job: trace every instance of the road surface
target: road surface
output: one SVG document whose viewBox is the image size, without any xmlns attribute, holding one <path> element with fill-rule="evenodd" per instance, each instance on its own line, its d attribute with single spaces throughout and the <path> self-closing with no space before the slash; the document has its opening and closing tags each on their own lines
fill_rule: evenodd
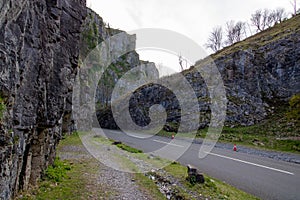
<svg viewBox="0 0 300 200">
<path fill-rule="evenodd" d="M 201 171 L 208 175 L 223 181 L 240 189 L 256 196 L 262 199 L 283 200 L 293 200 L 300 199 L 300 164 L 286 162 L 264 157 L 257 155 L 251 155 L 246 153 L 236 152 L 229 150 L 219 148 L 215 148 L 203 159 L 198 158 L 199 151 L 201 144 L 193 143 L 191 145 L 178 160 L 181 163 L 185 165 L 190 164 L 194 165 Z M 169 138 L 154 136 L 147 139 L 129 136 L 119 131 L 102 129 L 107 137 L 112 139 L 117 140 L 136 148 L 143 150 L 145 153 L 154 151 L 167 145 L 172 140 Z M 185 146 L 191 143 L 187 140 L 176 140 L 176 143 L 169 145 L 173 147 L 172 151 L 164 152 L 157 155 L 165 158 L 170 158 L 176 151 L 181 152 Z M 95 132 L 100 132 L 100 129 L 94 129 Z"/>
</svg>

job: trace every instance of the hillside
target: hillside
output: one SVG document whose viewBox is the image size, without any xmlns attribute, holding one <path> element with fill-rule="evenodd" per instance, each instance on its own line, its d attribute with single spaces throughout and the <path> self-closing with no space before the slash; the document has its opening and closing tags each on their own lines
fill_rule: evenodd
<svg viewBox="0 0 300 200">
<path fill-rule="evenodd" d="M 207 87 L 198 69 L 209 65 L 211 57 L 221 74 L 224 84 L 228 101 L 227 108 L 227 113 L 225 125 L 229 127 L 240 126 L 250 126 L 259 124 L 268 119 L 278 115 L 285 116 L 284 112 L 283 114 L 278 111 L 287 110 L 288 102 L 291 96 L 300 92 L 300 15 L 296 16 L 248 38 L 223 49 L 207 58 L 199 61 L 191 69 L 183 71 L 182 73 L 193 89 L 198 99 L 200 110 L 200 124 L 199 129 L 207 127 L 210 121 L 210 99 Z M 180 124 L 189 121 L 189 117 L 185 118 L 186 121 L 182 121 L 180 114 L 181 110 L 180 106 L 189 102 L 188 98 L 183 104 L 179 104 L 173 91 L 160 85 L 154 84 L 142 86 L 139 90 L 134 91 L 130 99 L 130 112 L 134 122 L 143 127 L 150 123 L 149 110 L 151 106 L 158 103 L 164 106 L 167 112 L 167 122 L 163 129 L 170 131 L 176 132 Z M 181 81 L 176 74 L 171 76 L 162 78 L 158 83 L 169 83 L 176 88 L 180 88 Z M 125 106 L 121 104 L 116 106 L 120 112 L 121 115 Z M 299 132 L 295 127 L 291 127 L 293 134 L 298 136 Z M 189 95 L 185 91 L 181 91 L 183 96 Z"/>
<path fill-rule="evenodd" d="M 299 14 L 291 18 L 286 20 L 281 23 L 277 24 L 274 25 L 274 26 L 263 31 L 253 35 L 240 42 L 238 42 L 230 46 L 226 47 L 210 56 L 214 59 L 216 59 L 222 56 L 227 55 L 239 50 L 254 49 L 264 46 L 277 40 L 280 40 L 289 36 L 299 31 L 300 27 L 300 22 L 299 24 L 300 16 Z"/>
</svg>

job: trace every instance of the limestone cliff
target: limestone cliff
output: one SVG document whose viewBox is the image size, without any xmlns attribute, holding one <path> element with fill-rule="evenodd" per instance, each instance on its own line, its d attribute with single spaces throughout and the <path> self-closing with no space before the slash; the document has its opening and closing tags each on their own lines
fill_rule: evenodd
<svg viewBox="0 0 300 200">
<path fill-rule="evenodd" d="M 61 137 L 63 124 L 69 124 L 68 108 L 70 109 L 68 98 L 72 92 L 72 87 L 77 70 L 79 53 L 79 46 L 80 28 L 86 14 L 85 0 L 5 0 L 0 2 L 0 85 L 0 95 L 4 106 L 0 121 L 0 199 L 11 199 L 18 190 L 26 189 L 29 184 L 35 184 L 40 177 L 43 170 L 52 162 L 55 155 L 55 147 Z"/>
<path fill-rule="evenodd" d="M 292 95 L 300 92 L 300 14 L 290 19 L 234 45 L 227 47 L 211 56 L 222 77 L 226 91 L 226 95 L 228 100 L 226 122 L 227 126 L 240 125 L 246 126 L 256 124 L 262 120 L 276 108 L 276 104 L 286 103 Z M 164 128 L 169 131 L 176 131 L 180 123 L 181 108 L 173 92 L 161 85 L 151 84 L 143 87 L 135 91 L 130 100 L 130 113 L 135 123 L 141 126 L 144 126 L 150 123 L 149 112 L 149 108 L 154 104 L 159 104 L 163 105 L 167 112 L 167 122 Z M 192 87 L 198 99 L 200 111 L 200 122 L 199 129 L 209 125 L 211 115 L 210 104 L 210 96 L 203 78 L 197 68 L 208 66 L 211 61 L 207 58 L 197 62 L 196 66 L 181 73 L 186 79 Z M 175 88 L 181 82 L 177 74 L 164 78 L 160 81 L 170 82 Z M 120 104 L 119 109 L 122 114 L 123 105 Z M 182 91 L 182 96 L 186 96 L 184 93 L 190 91 Z"/>
<path fill-rule="evenodd" d="M 90 129 L 92 124 L 88 122 L 94 121 L 94 126 L 100 126 L 103 128 L 117 128 L 112 116 L 111 107 L 111 96 L 115 86 L 118 81 L 121 86 L 127 89 L 138 79 L 145 79 L 149 76 L 156 74 L 158 77 L 158 71 L 155 67 L 154 63 L 141 61 L 137 52 L 133 50 L 119 56 L 104 70 L 104 66 L 101 66 L 93 71 L 94 77 L 88 75 L 90 70 L 88 66 L 87 70 L 83 67 L 80 68 L 80 81 L 79 79 L 81 90 L 78 96 L 79 98 L 78 106 L 82 108 L 76 118 L 78 123 L 79 129 Z M 80 58 L 82 62 L 89 60 L 89 53 L 98 48 L 101 44 L 106 42 L 113 36 L 120 35 L 119 41 L 111 45 L 110 54 L 121 51 L 126 46 L 132 46 L 134 50 L 136 41 L 135 35 L 129 35 L 125 32 L 121 30 L 111 28 L 108 24 L 106 24 L 100 16 L 92 10 L 88 9 L 86 18 L 82 30 L 81 39 L 80 41 L 81 45 Z M 128 81 L 119 80 L 123 75 L 131 70 L 136 69 L 137 65 L 141 67 L 141 69 L 135 71 L 134 79 L 132 79 L 131 85 Z M 92 87 L 89 81 L 97 79 L 101 73 L 101 77 L 96 84 L 96 88 Z M 91 114 L 94 113 L 93 109 L 96 109 L 96 113 L 98 120 L 93 120 Z M 102 60 L 107 59 L 103 56 L 100 60 L 94 61 L 100 64 Z M 89 98 L 95 98 L 95 102 Z M 115 48 L 114 51 L 111 49 Z"/>
</svg>

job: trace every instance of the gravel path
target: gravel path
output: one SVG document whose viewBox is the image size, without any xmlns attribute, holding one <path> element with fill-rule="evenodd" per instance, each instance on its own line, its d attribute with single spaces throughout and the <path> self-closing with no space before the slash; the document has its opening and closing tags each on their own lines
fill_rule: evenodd
<svg viewBox="0 0 300 200">
<path fill-rule="evenodd" d="M 121 172 L 108 167 L 103 167 L 100 171 L 100 175 L 98 179 L 98 184 L 102 184 L 109 185 L 116 193 L 107 198 L 113 200 L 117 199 L 128 200 L 138 199 L 142 200 L 151 199 L 148 195 L 144 194 L 135 183 L 134 179 L 132 178 L 131 174 L 125 172 Z"/>
<path fill-rule="evenodd" d="M 87 169 L 84 175 L 88 181 L 86 189 L 92 193 L 85 199 L 94 199 L 117 200 L 152 200 L 151 196 L 144 191 L 140 189 L 138 185 L 136 184 L 132 174 L 120 171 L 107 166 L 94 159 L 84 146 L 80 145 L 71 145 L 67 146 L 63 146 L 59 151 L 58 154 L 61 159 L 65 160 L 82 162 L 86 162 Z M 110 151 L 106 150 L 107 151 L 97 151 L 97 153 L 104 157 L 110 157 Z M 115 162 L 110 164 L 117 166 L 122 164 L 116 160 L 111 159 L 110 162 Z M 96 168 L 96 173 L 90 173 L 90 171 L 95 170 Z M 103 194 L 99 195 L 99 191 L 104 191 Z M 103 148 L 106 145 L 102 145 Z M 94 167 L 95 169 L 89 169 Z"/>
<path fill-rule="evenodd" d="M 81 137 L 81 139 L 85 147 L 94 157 L 107 165 L 111 166 L 103 169 L 103 174 L 105 178 L 100 180 L 103 183 L 119 189 L 121 196 L 116 196 L 112 199 L 130 199 L 134 200 L 139 199 L 150 199 L 149 196 L 143 195 L 138 191 L 138 187 L 134 184 L 134 180 L 130 178 L 130 174 L 121 171 L 139 172 L 143 173 L 155 182 L 159 190 L 165 195 L 166 199 L 183 199 L 178 192 L 177 186 L 184 191 L 191 197 L 198 200 L 208 199 L 203 196 L 186 188 L 174 177 L 161 168 L 172 163 L 169 161 L 164 161 L 153 155 L 149 155 L 145 157 L 140 157 L 136 154 L 132 154 L 120 149 L 113 145 L 105 143 L 101 138 L 99 133 L 92 135 L 91 133 Z M 120 188 L 120 183 L 126 183 L 126 185 Z M 111 177 L 110 173 L 114 173 L 113 177 Z M 115 171 L 111 168 L 120 169 Z M 123 160 L 118 163 L 118 159 Z M 158 158 L 160 162 L 155 162 Z M 133 199 L 131 194 L 135 194 Z"/>
</svg>

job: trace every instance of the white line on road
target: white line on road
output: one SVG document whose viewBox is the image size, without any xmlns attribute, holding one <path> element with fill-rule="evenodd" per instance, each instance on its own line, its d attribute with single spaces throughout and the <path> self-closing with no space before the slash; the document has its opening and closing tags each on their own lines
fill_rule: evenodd
<svg viewBox="0 0 300 200">
<path fill-rule="evenodd" d="M 245 161 L 238 159 L 229 157 L 222 155 L 217 154 L 209 152 L 205 152 L 205 153 L 216 156 L 232 160 L 239 162 L 240 162 L 251 165 L 259 167 L 268 169 L 276 171 L 283 173 L 289 174 L 290 175 L 294 175 L 294 173 L 283 170 L 278 169 L 262 165 L 254 163 L 248 162 L 249 161 Z"/>
<path fill-rule="evenodd" d="M 117 131 L 115 131 L 109 130 L 109 132 L 117 134 L 121 134 L 123 132 Z"/>
<path fill-rule="evenodd" d="M 152 140 L 159 143 L 161 143 L 171 145 L 179 147 L 184 147 L 184 146 L 170 143 L 158 140 Z"/>
</svg>

